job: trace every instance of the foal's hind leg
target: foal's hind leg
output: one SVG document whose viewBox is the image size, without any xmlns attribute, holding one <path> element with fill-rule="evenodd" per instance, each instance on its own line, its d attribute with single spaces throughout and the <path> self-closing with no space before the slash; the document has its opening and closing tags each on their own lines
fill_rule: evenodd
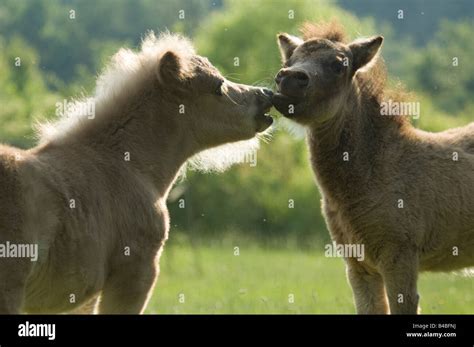
<svg viewBox="0 0 474 347">
<path fill-rule="evenodd" d="M 27 258 L 20 259 L 12 258 L 0 258 L 0 314 L 20 314 L 24 304 L 26 284 L 27 278 L 31 270 L 33 263 Z"/>
<path fill-rule="evenodd" d="M 119 269 L 108 278 L 103 289 L 99 306 L 99 314 L 140 314 L 145 309 L 154 286 L 155 280 L 158 274 L 158 268 L 153 264 L 130 264 L 129 266 Z"/>
<path fill-rule="evenodd" d="M 70 312 L 68 313 L 73 314 L 92 314 L 96 313 L 96 309 L 99 301 L 99 294 L 88 301 L 83 305 L 77 308 Z"/>
<path fill-rule="evenodd" d="M 374 272 L 368 272 L 356 259 L 347 259 L 347 276 L 353 291 L 357 314 L 387 314 L 389 311 L 383 280 L 381 274 Z"/>
</svg>

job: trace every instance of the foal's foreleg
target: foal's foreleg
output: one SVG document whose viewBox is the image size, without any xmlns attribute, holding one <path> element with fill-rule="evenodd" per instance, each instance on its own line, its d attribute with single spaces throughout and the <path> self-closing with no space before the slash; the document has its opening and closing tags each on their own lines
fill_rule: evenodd
<svg viewBox="0 0 474 347">
<path fill-rule="evenodd" d="M 417 278 L 418 272 L 418 258 L 415 252 L 404 250 L 397 254 L 393 254 L 388 260 L 382 264 L 380 269 L 385 285 L 389 301 L 391 314 L 417 314 L 418 308 Z"/>
<path fill-rule="evenodd" d="M 99 299 L 99 295 L 97 295 L 86 302 L 86 303 L 70 312 L 70 314 L 95 314 L 98 305 Z"/>
<path fill-rule="evenodd" d="M 370 272 L 360 264 L 356 259 L 348 259 L 346 266 L 347 276 L 353 291 L 356 308 L 356 312 L 359 314 L 386 314 L 389 312 L 387 300 L 382 276 L 376 272 Z"/>
<path fill-rule="evenodd" d="M 153 287 L 158 274 L 158 267 L 153 264 L 133 264 L 119 270 L 108 278 L 103 289 L 99 306 L 99 314 L 138 314 L 143 313 L 152 292 Z"/>
</svg>

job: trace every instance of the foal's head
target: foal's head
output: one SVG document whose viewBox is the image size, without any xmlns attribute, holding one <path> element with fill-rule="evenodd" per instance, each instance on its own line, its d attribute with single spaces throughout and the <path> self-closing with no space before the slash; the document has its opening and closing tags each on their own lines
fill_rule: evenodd
<svg viewBox="0 0 474 347">
<path fill-rule="evenodd" d="M 299 123 L 306 125 L 323 122 L 333 117 L 346 101 L 354 77 L 358 70 L 368 66 L 371 61 L 374 61 L 384 38 L 379 36 L 358 40 L 348 44 L 343 43 L 342 34 L 328 32 L 321 36 L 315 36 L 309 35 L 306 40 L 287 34 L 278 34 L 278 41 L 284 66 L 277 74 L 275 78 L 278 91 L 273 97 L 273 103 L 276 109 L 285 116 Z"/>
<path fill-rule="evenodd" d="M 272 105 L 271 100 L 272 92 L 268 89 L 235 83 L 226 79 L 206 58 L 190 52 L 183 54 L 172 49 L 163 54 L 160 60 L 158 68 L 158 78 L 161 84 L 166 87 L 169 97 L 173 99 L 178 106 L 175 112 L 179 120 L 200 145 L 205 148 L 220 145 L 226 143 L 253 138 L 256 134 L 265 130 L 272 124 L 272 119 L 267 113 Z"/>
</svg>

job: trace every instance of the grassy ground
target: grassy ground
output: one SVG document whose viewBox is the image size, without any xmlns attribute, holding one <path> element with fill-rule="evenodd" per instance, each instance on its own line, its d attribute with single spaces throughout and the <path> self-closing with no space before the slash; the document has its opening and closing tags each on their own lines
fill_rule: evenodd
<svg viewBox="0 0 474 347">
<path fill-rule="evenodd" d="M 254 248 L 239 248 L 240 255 L 235 256 L 233 247 L 185 246 L 173 246 L 165 249 L 162 259 L 160 277 L 146 313 L 334 313 L 354 313 L 351 291 L 346 281 L 343 260 L 335 258 L 325 258 L 322 253 L 291 250 L 273 250 Z M 422 274 L 419 283 L 419 288 L 423 313 L 474 313 L 474 278 L 453 274 Z M 292 296 L 295 303 L 290 303 Z"/>
</svg>

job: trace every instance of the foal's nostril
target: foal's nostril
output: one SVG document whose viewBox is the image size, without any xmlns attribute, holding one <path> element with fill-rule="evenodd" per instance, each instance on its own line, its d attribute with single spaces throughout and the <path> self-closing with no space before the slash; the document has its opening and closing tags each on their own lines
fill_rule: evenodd
<svg viewBox="0 0 474 347">
<path fill-rule="evenodd" d="M 287 70 L 281 69 L 275 77 L 275 81 L 277 85 L 281 88 L 287 89 L 289 87 L 293 89 L 295 88 L 300 89 L 308 87 L 310 80 L 308 74 L 302 71 L 297 71 Z"/>
<path fill-rule="evenodd" d="M 297 81 L 298 85 L 302 87 L 306 87 L 309 83 L 309 77 L 306 73 L 302 72 L 295 72 L 291 77 L 295 78 Z"/>
<path fill-rule="evenodd" d="M 275 77 L 275 81 L 277 85 L 279 85 L 281 81 L 285 76 L 286 74 L 287 76 L 287 71 L 283 70 L 280 70 Z"/>
</svg>

